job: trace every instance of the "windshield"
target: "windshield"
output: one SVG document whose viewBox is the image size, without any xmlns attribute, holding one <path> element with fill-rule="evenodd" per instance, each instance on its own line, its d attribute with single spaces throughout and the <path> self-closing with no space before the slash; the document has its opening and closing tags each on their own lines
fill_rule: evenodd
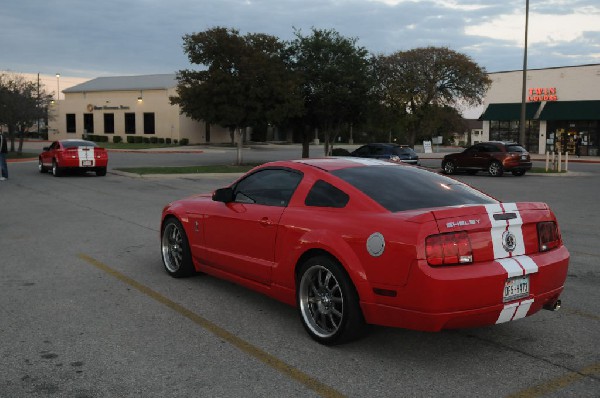
<svg viewBox="0 0 600 398">
<path fill-rule="evenodd" d="M 414 167 L 394 166 L 377 166 L 355 167 L 332 171 L 333 174 L 354 186 L 391 212 L 395 212 L 425 208 L 477 204 L 483 204 L 498 203 L 494 199 L 458 181 L 438 174 Z"/>
</svg>

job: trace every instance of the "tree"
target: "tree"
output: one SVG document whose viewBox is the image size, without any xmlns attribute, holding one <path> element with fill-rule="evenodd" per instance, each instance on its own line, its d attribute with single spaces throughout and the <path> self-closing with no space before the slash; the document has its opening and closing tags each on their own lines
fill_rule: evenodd
<svg viewBox="0 0 600 398">
<path fill-rule="evenodd" d="M 304 101 L 304 114 L 296 121 L 302 125 L 303 157 L 309 157 L 309 147 L 312 131 L 317 128 L 325 133 L 325 153 L 329 155 L 329 145 L 336 137 L 342 127 L 359 121 L 364 115 L 370 83 L 369 62 L 367 49 L 356 45 L 356 39 L 344 37 L 334 30 L 319 30 L 313 28 L 311 36 L 304 36 L 296 30 L 296 38 L 289 45 L 292 67 L 300 77 L 302 94 Z"/>
<path fill-rule="evenodd" d="M 414 145 L 417 138 L 430 137 L 436 132 L 428 120 L 433 115 L 439 115 L 441 110 L 446 107 L 457 108 L 459 104 L 475 105 L 480 104 L 491 82 L 487 76 L 485 69 L 480 67 L 467 56 L 444 47 L 426 47 L 379 56 L 377 60 L 382 101 L 391 109 L 395 109 L 399 116 L 404 114 L 408 136 L 409 144 Z"/>
<path fill-rule="evenodd" d="M 21 75 L 4 73 L 0 75 L 0 125 L 5 125 L 8 127 L 9 139 L 11 143 L 10 151 L 15 152 L 15 137 L 19 138 L 18 154 L 22 152 L 23 142 L 26 133 L 33 126 L 37 125 L 39 120 L 46 117 L 49 102 L 51 98 L 39 84 L 26 79 Z"/>
<path fill-rule="evenodd" d="M 191 63 L 204 66 L 204 70 L 182 70 L 178 72 L 177 96 L 170 99 L 172 104 L 179 104 L 181 111 L 193 119 L 223 126 L 230 129 L 233 144 L 236 131 L 240 134 L 241 130 L 258 124 L 276 124 L 301 113 L 301 103 L 294 75 L 285 62 L 285 46 L 278 38 L 264 34 L 248 34 L 242 37 L 237 30 L 217 27 L 202 32 L 183 36 L 184 48 Z M 238 164 L 241 160 L 241 152 L 238 152 Z M 239 149 L 242 143 L 238 139 Z"/>
</svg>

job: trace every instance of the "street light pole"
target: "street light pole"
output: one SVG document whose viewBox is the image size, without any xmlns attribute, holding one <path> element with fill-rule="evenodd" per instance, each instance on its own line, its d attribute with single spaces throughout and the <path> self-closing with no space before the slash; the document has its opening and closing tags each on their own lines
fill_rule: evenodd
<svg viewBox="0 0 600 398">
<path fill-rule="evenodd" d="M 56 73 L 57 83 L 57 100 L 61 99 L 60 98 L 60 86 L 59 81 L 60 77 L 60 73 Z"/>
<path fill-rule="evenodd" d="M 523 67 L 522 78 L 522 88 L 521 111 L 519 129 L 519 143 L 524 146 L 528 149 L 525 132 L 526 114 L 526 95 L 527 87 L 526 89 L 527 71 L 527 59 L 528 37 L 528 26 L 529 4 L 529 0 L 526 0 L 526 7 L 525 30 L 524 53 Z"/>
</svg>

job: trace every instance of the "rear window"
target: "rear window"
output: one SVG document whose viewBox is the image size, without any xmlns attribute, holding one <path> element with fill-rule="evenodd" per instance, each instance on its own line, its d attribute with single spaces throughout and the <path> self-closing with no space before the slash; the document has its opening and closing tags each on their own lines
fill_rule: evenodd
<svg viewBox="0 0 600 398">
<path fill-rule="evenodd" d="M 396 212 L 425 208 L 477 204 L 483 204 L 498 203 L 494 199 L 456 180 L 431 172 L 414 167 L 396 166 L 372 166 L 348 168 L 332 171 L 333 174 L 357 188 L 389 211 Z"/>
<path fill-rule="evenodd" d="M 84 146 L 89 146 L 94 147 L 98 146 L 93 142 L 89 141 L 85 141 L 81 140 L 83 141 L 63 141 L 62 144 L 64 148 L 72 148 Z"/>
<path fill-rule="evenodd" d="M 507 152 L 511 152 L 526 153 L 527 151 L 526 149 L 519 145 L 515 145 L 506 145 L 506 148 Z"/>
</svg>

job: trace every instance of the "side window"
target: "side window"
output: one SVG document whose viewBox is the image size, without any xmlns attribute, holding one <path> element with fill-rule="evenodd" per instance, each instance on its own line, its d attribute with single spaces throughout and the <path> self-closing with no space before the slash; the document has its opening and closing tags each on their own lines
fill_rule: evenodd
<svg viewBox="0 0 600 398">
<path fill-rule="evenodd" d="M 359 148 L 355 151 L 356 156 L 365 156 L 369 155 L 369 147 L 367 146 L 363 146 Z"/>
<path fill-rule="evenodd" d="M 387 154 L 386 148 L 384 147 L 379 146 L 375 146 L 371 149 L 373 157 L 374 156 L 382 156 Z"/>
<path fill-rule="evenodd" d="M 349 196 L 344 192 L 325 181 L 319 180 L 312 187 L 305 200 L 305 206 L 342 208 L 346 206 L 349 200 Z"/>
<path fill-rule="evenodd" d="M 266 169 L 254 173 L 239 182 L 234 189 L 234 200 L 239 203 L 247 203 L 271 206 L 277 206 L 286 207 L 302 178 L 302 174 L 288 169 Z"/>
</svg>

